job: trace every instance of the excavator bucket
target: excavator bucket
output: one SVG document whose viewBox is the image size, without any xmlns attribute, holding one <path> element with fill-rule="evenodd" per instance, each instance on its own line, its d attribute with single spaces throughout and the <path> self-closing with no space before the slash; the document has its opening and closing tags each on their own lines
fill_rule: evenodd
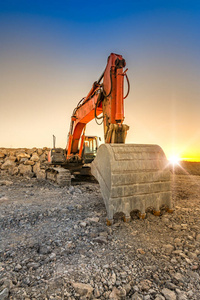
<svg viewBox="0 0 200 300">
<path fill-rule="evenodd" d="M 138 211 L 140 218 L 145 218 L 147 208 L 152 208 L 155 215 L 159 215 L 161 206 L 165 206 L 169 212 L 172 212 L 172 202 L 170 181 L 170 172 L 165 154 L 161 148 L 157 145 L 123 144 L 104 144 L 99 147 L 96 158 L 92 163 L 91 168 L 92 175 L 96 178 L 100 185 L 102 196 L 104 200 L 107 212 L 107 221 L 108 225 L 112 224 L 114 213 L 123 212 L 125 221 L 130 221 L 130 213 L 133 211 Z"/>
</svg>

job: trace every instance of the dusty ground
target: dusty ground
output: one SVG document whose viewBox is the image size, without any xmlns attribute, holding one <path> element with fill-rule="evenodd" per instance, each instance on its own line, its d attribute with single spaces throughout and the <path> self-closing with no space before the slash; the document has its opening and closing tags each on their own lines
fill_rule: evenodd
<svg viewBox="0 0 200 300">
<path fill-rule="evenodd" d="M 99 186 L 96 182 L 74 182 L 72 188 L 59 187 L 48 182 L 37 181 L 37 179 L 26 179 L 10 177 L 0 177 L 0 299 L 127 299 L 144 300 L 153 299 L 160 300 L 164 299 L 171 300 L 200 299 L 200 176 L 174 175 L 173 192 L 175 210 L 173 214 L 168 214 L 163 211 L 162 217 L 155 217 L 149 212 L 146 220 L 139 220 L 135 214 L 130 223 L 124 223 L 119 217 L 113 226 L 107 227 L 105 223 L 106 213 L 105 207 L 100 193 Z"/>
</svg>

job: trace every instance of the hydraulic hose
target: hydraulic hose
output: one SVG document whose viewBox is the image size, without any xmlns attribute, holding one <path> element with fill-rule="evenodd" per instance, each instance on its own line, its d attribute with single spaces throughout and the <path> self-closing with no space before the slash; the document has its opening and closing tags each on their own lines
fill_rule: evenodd
<svg viewBox="0 0 200 300">
<path fill-rule="evenodd" d="M 125 72 L 125 76 L 127 81 L 128 88 L 127 93 L 125 97 L 123 99 L 127 98 L 128 94 L 129 96 L 130 88 L 130 83 L 127 75 Z"/>
</svg>

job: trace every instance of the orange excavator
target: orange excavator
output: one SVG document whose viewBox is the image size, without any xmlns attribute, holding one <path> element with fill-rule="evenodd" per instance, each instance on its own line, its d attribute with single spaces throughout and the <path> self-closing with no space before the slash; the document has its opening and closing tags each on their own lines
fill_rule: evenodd
<svg viewBox="0 0 200 300">
<path fill-rule="evenodd" d="M 172 209 L 170 178 L 170 171 L 168 167 L 166 157 L 162 149 L 156 145 L 124 144 L 129 127 L 123 123 L 124 121 L 124 99 L 129 95 L 130 85 L 125 69 L 126 63 L 123 57 L 117 54 L 111 53 L 108 59 L 106 67 L 103 73 L 97 81 L 95 81 L 87 96 L 80 101 L 74 110 L 71 119 L 70 129 L 66 149 L 54 148 L 49 152 L 48 161 L 51 166 L 48 170 L 46 177 L 55 180 L 60 184 L 70 184 L 71 180 L 71 173 L 75 173 L 84 170 L 85 163 L 91 163 L 91 172 L 99 182 L 101 191 L 105 204 L 107 212 L 107 223 L 112 225 L 114 213 L 123 212 L 125 221 L 129 221 L 131 212 L 137 210 L 140 218 L 145 218 L 147 208 L 151 207 L 156 215 L 160 215 L 160 207 L 165 206 L 171 213 Z M 86 125 L 94 118 L 98 124 L 103 122 L 105 143 L 98 147 L 98 138 L 95 136 L 85 136 Z M 127 81 L 127 93 L 124 97 L 124 77 Z"/>
</svg>

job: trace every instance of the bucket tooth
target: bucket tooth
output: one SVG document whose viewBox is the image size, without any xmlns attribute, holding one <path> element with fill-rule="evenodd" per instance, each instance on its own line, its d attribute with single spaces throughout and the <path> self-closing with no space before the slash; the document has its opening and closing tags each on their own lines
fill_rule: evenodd
<svg viewBox="0 0 200 300">
<path fill-rule="evenodd" d="M 111 226 L 113 223 L 113 219 L 108 220 L 110 219 L 106 219 L 106 224 L 107 226 Z"/>
<path fill-rule="evenodd" d="M 140 218 L 145 218 L 146 214 L 145 213 L 148 208 L 152 207 L 156 214 L 160 214 L 160 208 L 163 206 L 167 207 L 170 212 L 172 211 L 171 182 L 171 175 L 166 157 L 162 149 L 156 145 L 121 144 L 104 144 L 99 147 L 96 158 L 91 165 L 91 171 L 92 173 L 99 183 L 102 195 L 106 208 L 109 222 L 113 219 L 114 213 L 123 212 L 125 216 L 125 220 L 130 218 L 130 213 L 137 209 L 140 213 Z"/>
<path fill-rule="evenodd" d="M 129 216 L 125 216 L 123 217 L 123 221 L 127 223 L 131 221 L 131 219 L 130 214 Z"/>
<path fill-rule="evenodd" d="M 153 213 L 153 215 L 158 216 L 160 216 L 161 213 L 159 209 L 159 211 L 154 210 Z"/>
<path fill-rule="evenodd" d="M 140 213 L 139 211 L 139 219 L 145 219 L 146 217 L 146 213 Z"/>
</svg>

